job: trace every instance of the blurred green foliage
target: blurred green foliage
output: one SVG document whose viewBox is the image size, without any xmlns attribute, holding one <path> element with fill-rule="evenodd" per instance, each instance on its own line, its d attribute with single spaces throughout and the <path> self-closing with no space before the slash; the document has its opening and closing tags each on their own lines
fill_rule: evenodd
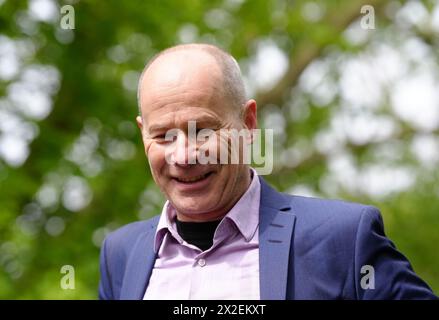
<svg viewBox="0 0 439 320">
<path fill-rule="evenodd" d="M 387 234 L 410 260 L 416 272 L 439 292 L 439 257 L 436 246 L 439 241 L 439 174 L 434 159 L 421 160 L 413 150 L 413 143 L 423 137 L 437 143 L 438 127 L 419 127 L 396 112 L 391 97 L 394 78 L 382 88 L 381 98 L 370 108 L 362 106 L 352 110 L 362 116 L 386 116 L 398 129 L 383 137 L 358 140 L 349 135 L 358 129 L 353 123 L 343 138 L 327 141 L 338 115 L 350 107 L 343 84 L 343 73 L 349 60 L 358 57 L 372 57 L 384 46 L 403 51 L 409 39 L 424 49 L 425 55 L 396 66 L 409 74 L 425 66 L 437 80 L 438 31 L 427 23 L 438 9 L 434 1 L 384 1 L 220 0 L 76 1 L 0 1 L 0 49 L 0 98 L 0 138 L 16 133 L 29 153 L 25 161 L 14 162 L 0 151 L 0 207 L 0 299 L 93 299 L 97 298 L 99 247 L 104 236 L 121 225 L 158 214 L 164 200 L 152 180 L 134 119 L 137 114 L 136 81 L 145 63 L 159 50 L 187 41 L 215 43 L 232 53 L 240 63 L 252 94 L 258 101 L 260 126 L 276 127 L 274 172 L 266 179 L 280 190 L 374 204 L 382 210 Z M 367 170 L 373 165 L 389 168 L 408 168 L 411 178 L 405 187 L 374 193 L 360 186 L 370 184 Z M 263 52 L 264 47 L 273 47 L 285 57 L 286 70 L 269 85 L 258 85 L 259 73 L 251 73 L 259 52 L 264 59 L 275 59 Z M 35 95 L 20 107 L 19 83 L 30 91 L 39 86 L 49 101 L 47 114 L 26 110 L 39 101 Z M 360 10 L 365 3 L 375 8 L 375 30 L 358 30 L 362 16 Z M 60 27 L 61 16 L 59 8 L 67 4 L 73 5 L 75 12 L 75 30 L 65 30 Z M 322 87 L 309 85 L 315 67 L 324 65 L 324 81 L 333 86 L 330 93 L 317 95 Z M 75 269 L 75 290 L 61 290 L 62 265 L 72 265 Z M 1 73 L 13 64 L 5 59 L 6 46 L 12 44 L 17 48 L 12 55 L 17 58 L 17 68 L 8 75 Z M 347 160 L 357 170 L 338 180 L 336 168 Z M 37 70 L 36 84 L 26 84 L 26 70 Z M 358 98 L 368 95 L 366 80 Z"/>
</svg>

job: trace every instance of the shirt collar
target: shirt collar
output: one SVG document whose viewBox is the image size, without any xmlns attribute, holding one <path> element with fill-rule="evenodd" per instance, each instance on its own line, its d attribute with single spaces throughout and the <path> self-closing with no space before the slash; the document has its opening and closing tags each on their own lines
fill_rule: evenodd
<svg viewBox="0 0 439 320">
<path fill-rule="evenodd" d="M 248 243 L 253 237 L 259 224 L 260 188 L 261 190 L 260 182 L 256 170 L 250 168 L 252 175 L 252 179 L 249 187 L 239 200 L 226 215 L 224 219 L 231 220 Z M 175 223 L 176 212 L 171 203 L 167 200 L 164 204 L 155 235 L 154 246 L 154 251 L 157 253 L 166 234 L 170 232 L 175 239 L 181 243 L 184 242 L 183 241 L 176 230 Z"/>
<path fill-rule="evenodd" d="M 258 176 L 255 170 L 251 168 L 253 177 L 250 185 L 244 194 L 234 206 L 227 214 L 224 218 L 230 220 L 233 222 L 248 243 L 252 239 L 257 229 L 259 222 L 260 191 L 260 184 Z"/>
</svg>

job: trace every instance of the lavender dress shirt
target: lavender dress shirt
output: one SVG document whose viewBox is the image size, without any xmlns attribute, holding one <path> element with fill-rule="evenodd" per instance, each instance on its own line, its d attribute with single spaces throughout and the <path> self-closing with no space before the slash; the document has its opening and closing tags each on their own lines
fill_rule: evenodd
<svg viewBox="0 0 439 320">
<path fill-rule="evenodd" d="M 258 229 L 259 219 L 260 191 L 261 187 L 256 171 L 252 169 L 253 175 L 250 186 L 241 198 L 222 220 L 215 231 L 212 247 L 204 251 L 184 241 L 177 231 L 175 221 L 176 211 L 168 201 L 164 205 L 154 240 L 154 249 L 157 255 L 152 274 L 144 295 L 144 299 L 176 299 L 180 300 L 191 299 L 216 299 L 220 300 L 233 299 L 246 299 L 253 300 L 260 299 L 259 274 L 259 234 Z"/>
</svg>

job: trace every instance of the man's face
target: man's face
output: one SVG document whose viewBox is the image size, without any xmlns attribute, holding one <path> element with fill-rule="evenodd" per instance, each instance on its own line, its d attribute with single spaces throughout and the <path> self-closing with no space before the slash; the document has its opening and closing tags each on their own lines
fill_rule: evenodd
<svg viewBox="0 0 439 320">
<path fill-rule="evenodd" d="M 218 152 L 218 164 L 189 164 L 190 157 L 196 156 L 196 150 L 188 149 L 188 121 L 196 121 L 196 129 L 212 129 L 219 133 L 219 129 L 228 129 L 235 128 L 239 130 L 246 127 L 252 130 L 256 125 L 256 105 L 253 100 L 244 105 L 247 110 L 242 121 L 239 113 L 222 94 L 222 78 L 221 71 L 213 58 L 204 53 L 196 53 L 175 52 L 158 58 L 150 67 L 142 79 L 140 97 L 142 113 L 142 118 L 138 117 L 137 121 L 142 133 L 144 145 L 154 180 L 161 190 L 176 209 L 180 220 L 193 221 L 206 221 L 221 218 L 239 199 L 250 183 L 249 168 L 244 164 L 219 164 L 220 152 Z M 171 142 L 165 140 L 166 132 L 179 128 L 179 133 L 173 142 L 171 156 L 175 163 L 168 162 Z"/>
</svg>

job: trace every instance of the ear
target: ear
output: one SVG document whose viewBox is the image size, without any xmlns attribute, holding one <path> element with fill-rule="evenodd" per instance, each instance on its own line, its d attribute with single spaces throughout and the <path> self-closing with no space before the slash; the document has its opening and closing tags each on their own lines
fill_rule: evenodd
<svg viewBox="0 0 439 320">
<path fill-rule="evenodd" d="M 145 144 L 144 129 L 143 122 L 143 118 L 141 116 L 137 116 L 136 118 L 136 122 L 138 127 L 139 128 L 143 143 Z"/>
<path fill-rule="evenodd" d="M 143 131 L 143 121 L 141 116 L 137 116 L 136 119 L 136 121 L 137 125 L 141 132 Z"/>
<path fill-rule="evenodd" d="M 253 134 L 252 130 L 257 128 L 257 105 L 255 100 L 253 99 L 249 99 L 244 106 L 244 118 L 243 120 L 246 127 L 250 132 L 249 140 L 248 143 L 252 144 L 253 140 Z"/>
<path fill-rule="evenodd" d="M 136 122 L 141 134 L 142 140 L 144 147 L 145 153 L 148 157 L 148 151 L 151 144 L 150 140 L 149 142 L 147 138 L 147 137 L 144 133 L 144 128 L 143 119 L 141 116 L 137 116 L 136 118 Z"/>
<path fill-rule="evenodd" d="M 246 102 L 246 103 L 244 107 L 244 119 L 243 119 L 246 126 L 248 130 L 256 129 L 257 127 L 257 105 L 255 99 L 251 99 Z"/>
</svg>

